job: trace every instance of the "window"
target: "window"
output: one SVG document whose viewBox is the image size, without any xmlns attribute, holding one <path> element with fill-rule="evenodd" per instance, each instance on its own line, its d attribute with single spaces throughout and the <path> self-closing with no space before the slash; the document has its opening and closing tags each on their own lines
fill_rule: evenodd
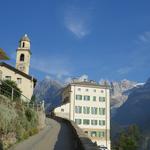
<svg viewBox="0 0 150 150">
<path fill-rule="evenodd" d="M 105 120 L 99 120 L 99 124 L 100 126 L 104 126 L 105 124 Z"/>
<path fill-rule="evenodd" d="M 24 54 L 21 54 L 20 57 L 20 61 L 24 61 Z"/>
<path fill-rule="evenodd" d="M 75 113 L 79 113 L 78 114 L 82 113 L 82 107 L 80 106 L 75 106 Z"/>
<path fill-rule="evenodd" d="M 81 91 L 81 88 L 78 88 L 78 91 Z"/>
<path fill-rule="evenodd" d="M 87 119 L 83 119 L 83 124 L 85 125 L 89 125 L 90 123 L 91 122 Z"/>
<path fill-rule="evenodd" d="M 97 120 L 91 120 L 91 125 L 97 125 Z"/>
<path fill-rule="evenodd" d="M 11 76 L 5 76 L 6 81 L 7 80 L 11 80 Z"/>
<path fill-rule="evenodd" d="M 76 100 L 82 100 L 82 95 L 76 95 Z"/>
<path fill-rule="evenodd" d="M 91 107 L 91 114 L 97 114 L 97 108 L 95 107 Z"/>
<path fill-rule="evenodd" d="M 87 101 L 91 100 L 90 99 L 90 96 L 84 96 L 84 100 Z"/>
<path fill-rule="evenodd" d="M 90 107 L 83 107 L 83 113 L 85 114 L 89 114 L 90 112 Z"/>
<path fill-rule="evenodd" d="M 96 96 L 93 96 L 93 101 L 96 101 Z"/>
<path fill-rule="evenodd" d="M 104 90 L 101 90 L 101 93 L 104 93 Z"/>
<path fill-rule="evenodd" d="M 97 136 L 97 132 L 95 131 L 91 131 L 91 137 L 96 137 Z"/>
<path fill-rule="evenodd" d="M 92 90 L 95 92 L 96 92 L 96 89 Z"/>
<path fill-rule="evenodd" d="M 61 112 L 64 112 L 64 109 L 61 109 Z"/>
<path fill-rule="evenodd" d="M 99 114 L 101 115 L 105 115 L 105 108 L 99 108 Z"/>
<path fill-rule="evenodd" d="M 25 43 L 23 41 L 22 47 L 25 47 Z"/>
<path fill-rule="evenodd" d="M 86 91 L 89 91 L 87 88 Z"/>
<path fill-rule="evenodd" d="M 80 119 L 75 119 L 75 123 L 78 125 L 82 124 L 82 120 Z"/>
<path fill-rule="evenodd" d="M 105 137 L 105 132 L 103 131 L 99 131 L 101 132 L 97 132 L 99 133 L 99 137 L 101 137 L 101 138 Z"/>
<path fill-rule="evenodd" d="M 101 102 L 105 102 L 105 97 L 99 97 L 99 101 Z"/>
<path fill-rule="evenodd" d="M 17 78 L 17 84 L 21 84 L 22 83 L 22 79 L 21 78 Z"/>
</svg>

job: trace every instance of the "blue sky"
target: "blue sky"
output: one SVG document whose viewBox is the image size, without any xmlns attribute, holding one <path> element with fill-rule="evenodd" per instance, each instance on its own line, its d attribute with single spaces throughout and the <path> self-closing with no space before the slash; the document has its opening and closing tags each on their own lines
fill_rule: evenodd
<svg viewBox="0 0 150 150">
<path fill-rule="evenodd" d="M 32 53 L 30 74 L 31 73 L 41 81 L 46 75 L 60 80 L 64 80 L 70 77 L 74 77 L 84 75 L 88 75 L 90 79 L 98 81 L 102 78 L 112 80 L 120 80 L 124 78 L 141 82 L 145 81 L 150 75 L 150 8 L 149 10 L 150 1 L 146 0 L 123 0 L 125 1 L 115 0 L 111 1 L 105 0 L 31 0 L 22 1 L 18 0 L 9 1 L 11 0 L 0 0 L 0 45 L 8 54 L 11 58 L 10 64 L 11 62 L 15 66 L 15 59 L 16 49 L 18 45 L 18 42 L 22 35 L 27 33 L 31 40 L 31 49 Z"/>
</svg>

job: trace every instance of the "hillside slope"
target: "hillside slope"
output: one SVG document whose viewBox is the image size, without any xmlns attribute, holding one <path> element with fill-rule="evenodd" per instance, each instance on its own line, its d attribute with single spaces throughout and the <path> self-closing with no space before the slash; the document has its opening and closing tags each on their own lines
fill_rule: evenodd
<svg viewBox="0 0 150 150">
<path fill-rule="evenodd" d="M 129 96 L 127 100 L 118 110 L 113 120 L 121 125 L 137 124 L 138 125 L 143 128 L 148 127 L 150 124 L 150 108 L 149 110 L 150 102 L 150 78 L 143 86 L 135 89 L 134 90 Z"/>
</svg>

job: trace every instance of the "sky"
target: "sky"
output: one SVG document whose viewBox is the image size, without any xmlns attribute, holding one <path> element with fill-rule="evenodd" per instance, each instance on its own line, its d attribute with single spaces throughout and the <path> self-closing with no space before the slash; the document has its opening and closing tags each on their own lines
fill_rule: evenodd
<svg viewBox="0 0 150 150">
<path fill-rule="evenodd" d="M 150 76 L 150 8 L 149 10 L 150 0 L 112 0 L 114 1 L 103 0 L 27 0 L 23 1 L 17 0 L 0 0 L 0 47 L 4 49 L 11 59 L 8 63 L 15 65 L 16 50 L 18 46 L 18 42 L 22 36 L 27 33 L 31 41 L 31 49 L 32 55 L 31 59 L 30 74 L 34 76 L 39 80 L 41 80 L 46 77 L 53 78 L 63 81 L 73 77 L 84 76 L 88 76 L 90 79 L 98 81 L 102 79 L 111 80 L 120 80 L 125 79 L 143 82 L 147 80 Z"/>
</svg>

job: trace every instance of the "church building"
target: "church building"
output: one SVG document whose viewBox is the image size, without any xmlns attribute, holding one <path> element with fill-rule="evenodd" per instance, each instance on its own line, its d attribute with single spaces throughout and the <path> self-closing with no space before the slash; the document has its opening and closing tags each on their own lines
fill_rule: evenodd
<svg viewBox="0 0 150 150">
<path fill-rule="evenodd" d="M 30 47 L 30 40 L 26 33 L 20 40 L 19 43 L 19 45 L 16 51 L 16 68 L 4 62 L 1 62 L 0 65 L 0 79 L 5 80 L 11 80 L 16 82 L 18 87 L 22 92 L 23 95 L 29 100 L 30 100 L 33 94 L 33 91 L 37 81 L 34 77 L 29 75 L 30 63 L 31 54 Z"/>
</svg>

